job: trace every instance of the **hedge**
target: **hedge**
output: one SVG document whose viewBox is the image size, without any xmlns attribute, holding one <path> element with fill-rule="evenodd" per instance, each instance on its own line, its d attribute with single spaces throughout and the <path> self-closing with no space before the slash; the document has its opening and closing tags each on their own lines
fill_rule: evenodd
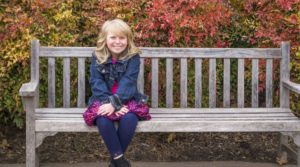
<svg viewBox="0 0 300 167">
<path fill-rule="evenodd" d="M 49 1 L 37 0 L 32 2 L 17 0 L 2 0 L 0 6 L 0 116 L 0 123 L 5 124 L 11 124 L 21 128 L 24 126 L 25 113 L 18 92 L 22 83 L 28 82 L 30 69 L 29 61 L 30 53 L 30 41 L 38 38 L 43 46 L 95 46 L 99 29 L 105 20 L 115 18 L 121 18 L 128 22 L 135 32 L 137 46 L 167 47 L 280 47 L 280 41 L 291 41 L 291 79 L 296 82 L 300 82 L 300 2 L 296 0 L 196 0 L 189 1 L 185 0 L 163 0 L 144 0 L 122 1 L 109 0 L 103 1 L 94 0 L 90 1 L 76 0 L 69 0 Z M 232 94 L 231 99 L 234 107 L 236 100 L 236 71 L 237 61 L 232 60 L 231 72 Z M 260 64 L 262 71 L 259 77 L 260 82 L 259 89 L 261 97 L 261 105 L 263 105 L 265 88 L 264 81 L 265 62 L 261 59 Z M 222 98 L 222 62 L 218 61 L 217 70 L 217 85 L 218 95 Z M 300 101 L 298 95 L 292 94 L 291 99 L 291 106 L 296 114 L 300 114 Z M 246 62 L 245 85 L 250 88 L 251 78 L 250 62 Z M 46 105 L 46 87 L 40 87 L 40 106 Z M 277 85 L 275 92 L 274 106 L 278 105 L 279 90 Z M 57 94 L 62 93 L 61 79 L 57 78 Z M 174 89 L 175 97 L 179 97 L 179 83 L 175 82 Z M 179 63 L 175 61 L 174 70 L 175 81 L 179 70 Z M 146 77 L 152 76 L 149 70 L 150 62 L 146 60 Z M 274 85 L 278 84 L 279 71 L 274 72 Z M 192 106 L 194 96 L 190 87 L 189 105 Z M 62 69 L 58 60 L 57 76 L 61 78 Z M 190 69 L 188 83 L 193 84 L 194 77 Z M 208 103 L 207 92 L 204 92 L 203 107 Z M 47 63 L 43 60 L 41 70 L 47 70 Z M 160 80 L 165 80 L 165 71 L 161 70 Z M 46 82 L 47 76 L 42 74 L 40 82 Z M 76 105 L 75 92 L 72 96 L 71 102 Z M 145 85 L 145 91 L 150 93 L 150 85 Z M 61 105 L 62 98 L 58 95 L 57 104 Z M 162 106 L 165 97 L 163 93 L 160 100 Z M 193 62 L 189 60 L 190 68 L 194 68 Z M 163 59 L 160 63 L 162 69 L 165 65 Z M 163 90 L 166 86 L 162 84 L 158 87 Z M 204 64 L 204 72 L 208 70 L 208 66 Z M 75 80 L 70 83 L 75 86 L 78 81 Z M 76 61 L 72 61 L 72 66 L 76 66 Z M 208 80 L 204 74 L 204 83 Z M 250 95 L 251 91 L 247 91 L 245 95 Z M 219 98 L 220 106 L 223 99 Z M 279 62 L 274 62 L 275 68 Z M 76 76 L 76 72 L 70 74 Z M 89 90 L 87 96 L 91 95 Z M 246 101 L 247 105 L 251 101 Z"/>
</svg>

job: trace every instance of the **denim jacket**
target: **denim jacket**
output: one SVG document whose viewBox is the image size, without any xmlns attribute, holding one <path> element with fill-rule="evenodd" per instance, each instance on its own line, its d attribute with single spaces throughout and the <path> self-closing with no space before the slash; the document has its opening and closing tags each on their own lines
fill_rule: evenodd
<svg viewBox="0 0 300 167">
<path fill-rule="evenodd" d="M 141 102 L 146 103 L 148 97 L 142 93 L 138 92 L 137 85 L 137 80 L 139 72 L 140 66 L 140 57 L 138 54 L 126 60 L 117 60 L 115 64 L 112 64 L 112 59 L 110 56 L 105 63 L 99 65 L 94 51 L 92 57 L 90 68 L 90 79 L 89 81 L 91 86 L 92 94 L 89 100 L 89 105 L 96 100 L 99 100 L 100 102 L 107 103 L 111 102 L 117 112 L 123 105 L 123 104 L 132 99 L 138 101 L 136 102 Z M 116 93 L 112 94 L 111 90 L 115 80 L 118 84 L 118 87 Z"/>
</svg>

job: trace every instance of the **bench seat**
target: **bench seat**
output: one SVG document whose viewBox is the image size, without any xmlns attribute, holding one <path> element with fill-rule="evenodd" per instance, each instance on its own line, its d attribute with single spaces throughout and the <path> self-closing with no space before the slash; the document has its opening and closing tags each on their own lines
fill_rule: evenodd
<svg viewBox="0 0 300 167">
<path fill-rule="evenodd" d="M 151 108 L 150 112 L 153 118 L 149 121 L 142 121 L 138 124 L 137 131 L 140 132 L 266 132 L 264 131 L 273 132 L 278 132 L 289 131 L 290 128 L 300 130 L 300 125 L 299 118 L 292 113 L 290 109 L 284 108 L 183 108 Z M 96 127 L 90 127 L 86 126 L 82 118 L 82 114 L 86 108 L 38 108 L 35 113 L 36 123 L 35 127 L 37 132 L 86 132 L 97 131 Z"/>
</svg>

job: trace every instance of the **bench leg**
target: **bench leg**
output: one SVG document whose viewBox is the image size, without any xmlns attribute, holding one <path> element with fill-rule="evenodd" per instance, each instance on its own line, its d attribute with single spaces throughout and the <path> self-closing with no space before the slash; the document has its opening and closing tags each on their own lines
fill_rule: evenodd
<svg viewBox="0 0 300 167">
<path fill-rule="evenodd" d="M 295 151 L 294 152 L 294 158 L 296 159 L 297 163 L 297 167 L 300 167 L 300 132 L 291 132 L 286 134 L 288 134 L 288 135 L 292 137 L 294 142 L 297 147 Z"/>
<path fill-rule="evenodd" d="M 297 133 L 294 137 L 294 142 L 297 146 L 297 167 L 300 167 L 300 133 Z"/>
<path fill-rule="evenodd" d="M 27 133 L 26 138 L 26 167 L 39 167 L 39 164 L 38 151 L 37 151 L 35 142 L 36 142 L 35 134 L 33 135 L 28 135 Z"/>
<path fill-rule="evenodd" d="M 32 119 L 28 113 L 26 116 L 26 167 L 39 167 L 39 163 L 37 154 L 36 143 L 36 139 L 35 124 L 35 120 Z"/>
<path fill-rule="evenodd" d="M 36 107 L 37 101 L 35 97 L 22 97 L 22 101 L 24 105 L 24 109 L 26 112 L 26 167 L 39 167 L 36 145 L 36 141 L 35 124 L 35 117 L 34 110 Z"/>
<path fill-rule="evenodd" d="M 298 145 L 297 150 L 297 167 L 300 167 L 300 147 Z"/>
<path fill-rule="evenodd" d="M 286 134 L 280 133 L 280 141 L 279 145 L 278 154 L 277 158 L 284 159 L 288 160 L 287 159 L 287 153 L 284 148 L 284 147 L 288 145 L 288 136 Z"/>
</svg>

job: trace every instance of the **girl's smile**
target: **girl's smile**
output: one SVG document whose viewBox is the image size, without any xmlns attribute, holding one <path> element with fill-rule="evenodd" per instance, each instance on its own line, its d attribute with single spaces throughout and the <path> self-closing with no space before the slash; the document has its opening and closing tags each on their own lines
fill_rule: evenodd
<svg viewBox="0 0 300 167">
<path fill-rule="evenodd" d="M 116 35 L 110 32 L 109 31 L 107 35 L 106 42 L 107 46 L 112 55 L 113 56 L 117 56 L 124 51 L 127 47 L 128 42 L 127 41 L 127 37 L 124 35 Z"/>
</svg>

